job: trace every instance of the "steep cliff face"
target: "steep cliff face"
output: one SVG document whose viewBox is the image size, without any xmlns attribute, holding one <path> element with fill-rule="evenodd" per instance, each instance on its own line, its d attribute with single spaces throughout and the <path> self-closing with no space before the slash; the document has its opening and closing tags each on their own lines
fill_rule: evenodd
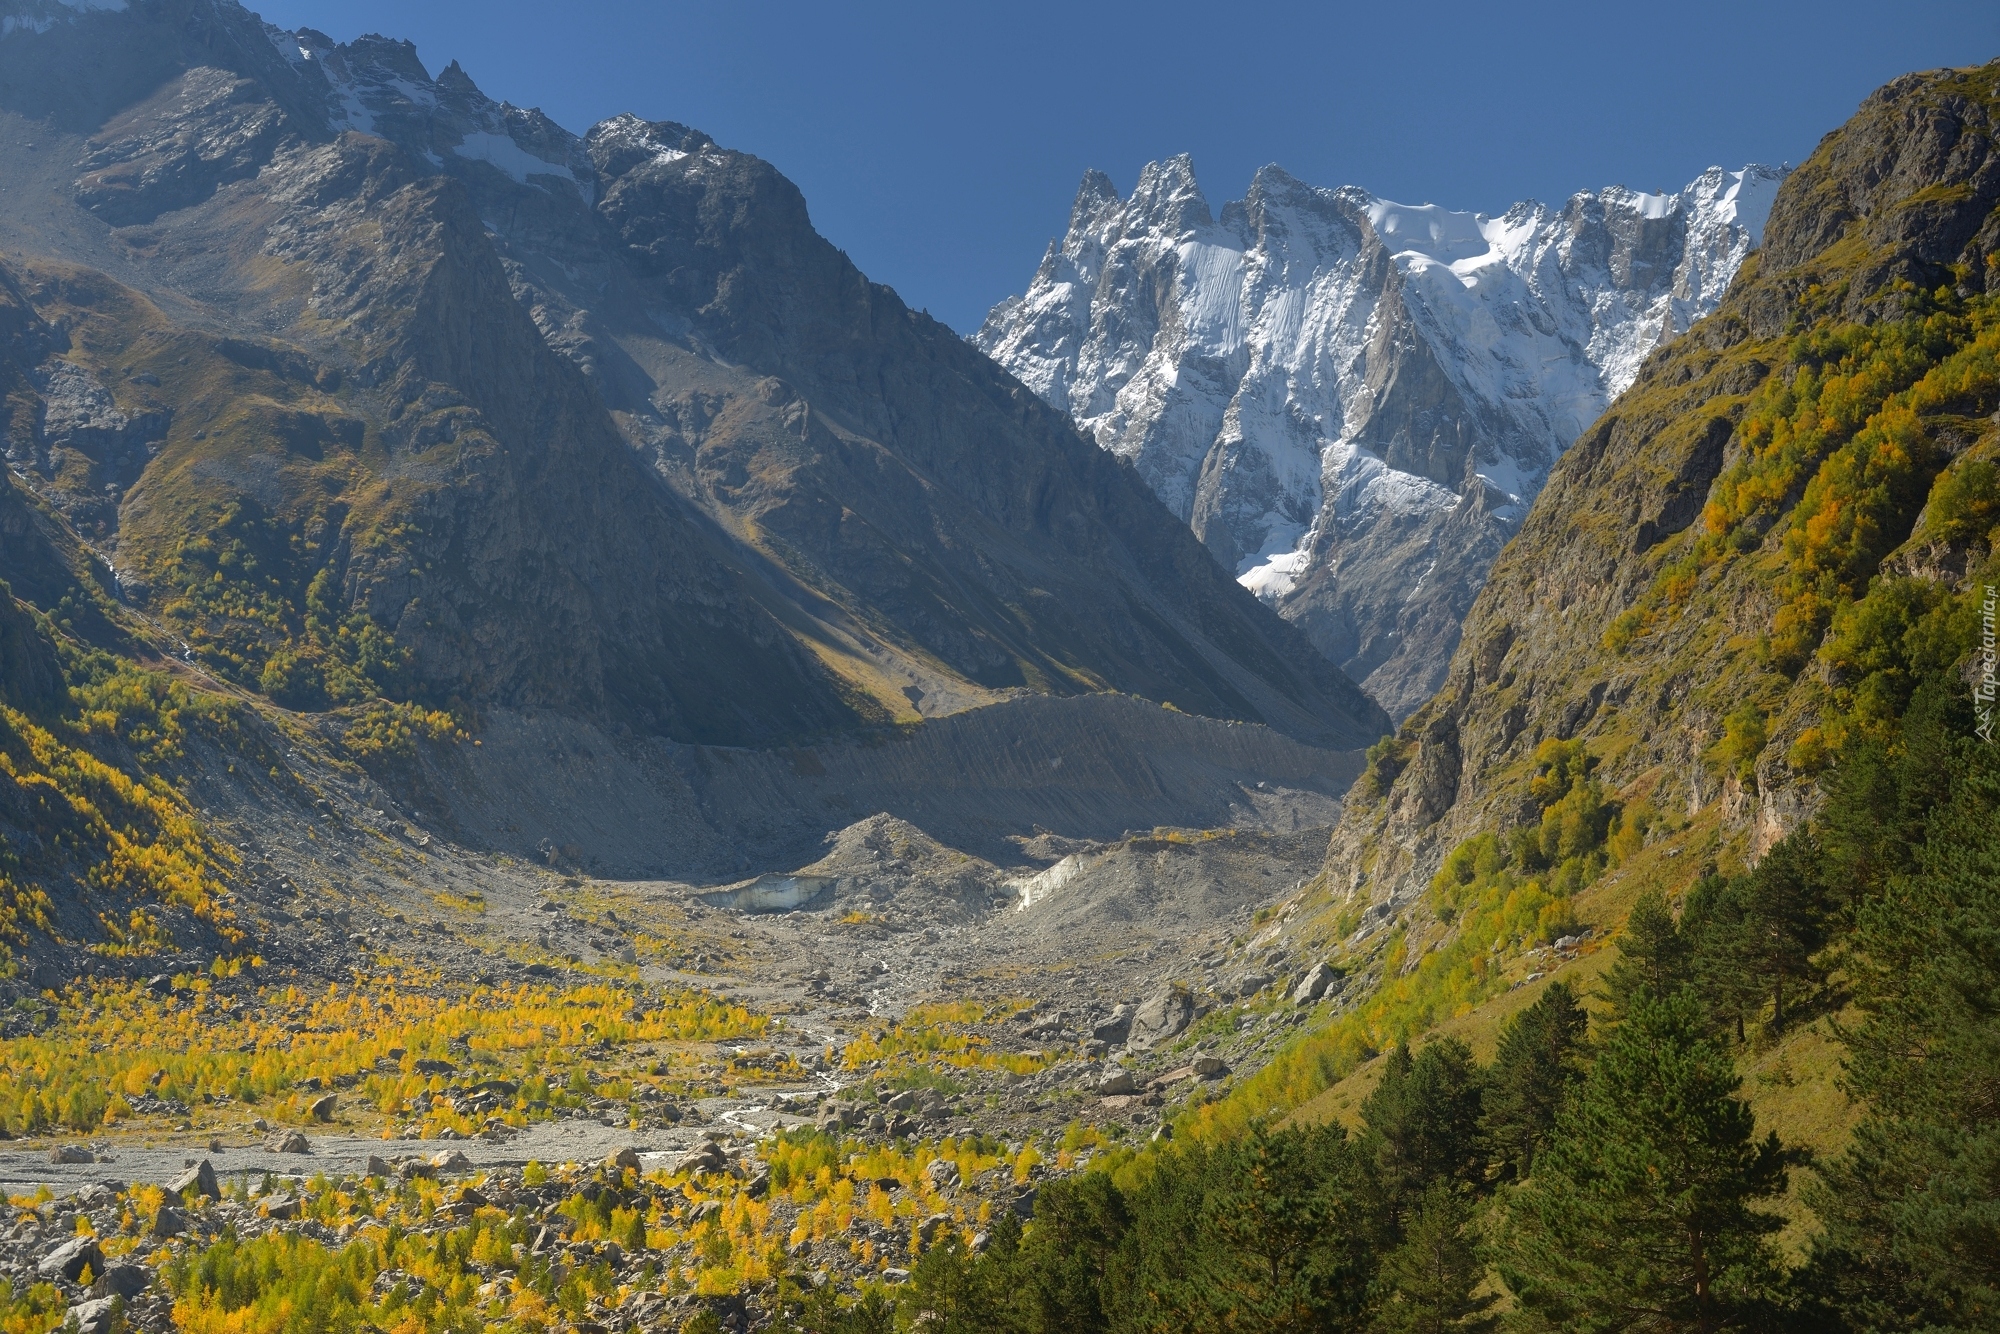
<svg viewBox="0 0 2000 1334">
<path fill-rule="evenodd" d="M 214 669 L 297 708 L 357 702 L 373 696 L 558 705 L 667 735 L 743 743 L 835 729 L 858 721 L 833 681 L 778 623 L 739 592 L 737 575 L 675 498 L 648 481 L 578 371 L 548 349 L 519 305 L 464 190 L 389 143 L 328 124 L 258 24 L 234 7 L 188 4 L 55 18 L 45 32 L 16 28 L 0 45 L 16 114 L 35 113 L 51 68 L 100 62 L 94 104 L 55 107 L 93 136 L 46 136 L 33 153 L 75 163 L 69 207 L 120 225 L 107 230 L 29 190 L 10 191 L 31 254 L 12 275 L 38 326 L 55 331 L 19 367 L 34 403 L 17 416 L 8 451 L 18 473 L 117 568 L 123 589 Z"/>
<path fill-rule="evenodd" d="M 1709 172 L 1674 195 L 1648 195 L 1616 187 L 1575 196 L 1560 210 L 1525 202 L 1497 218 L 1391 203 L 1354 188 L 1318 189 L 1269 166 L 1214 216 L 1185 157 L 1148 166 L 1125 201 L 1099 172 L 1085 177 L 1064 238 L 1052 244 L 1026 295 L 998 305 L 974 340 L 1115 455 L 1127 458 L 1213 552 L 1400 717 L 1437 689 L 1471 598 L 1561 451 L 1631 380 L 1644 356 L 1709 311 L 1755 242 L 1780 171 Z"/>
<path fill-rule="evenodd" d="M 2000 65 L 1908 76 L 1879 90 L 1777 192 L 1761 253 L 1745 266 L 1716 312 L 1646 361 L 1631 389 L 1563 457 L 1472 607 L 1443 688 L 1378 752 L 1361 800 L 1349 801 L 1326 867 L 1335 899 L 1419 910 L 1447 853 L 1484 834 L 1507 840 L 1546 817 L 1548 774 L 1567 763 L 1600 784 L 1634 846 L 1705 820 L 1722 855 L 1755 858 L 1814 805 L 1814 778 L 1832 741 L 1896 707 L 1920 672 L 1948 668 L 1970 633 L 1981 567 L 1991 561 L 2000 506 L 1993 459 L 2000 453 L 2000 145 Z M 1566 760 L 1546 747 L 1553 740 L 1582 747 Z M 1402 910 L 1376 916 L 1385 927 L 1409 918 Z"/>
<path fill-rule="evenodd" d="M 490 103 L 455 65 L 432 79 L 408 45 L 372 37 L 348 46 L 270 27 L 227 0 L 140 0 L 115 10 L 14 3 L 0 39 L 0 112 L 22 131 L 0 156 L 10 187 L 0 204 L 18 247 L 9 262 L 8 457 L 17 477 L 116 569 L 122 594 L 213 670 L 292 707 L 317 709 L 379 698 L 568 709 L 675 739 L 754 745 L 960 708 L 1022 688 L 1060 693 L 1113 688 L 1352 746 L 1380 732 L 1382 716 L 1294 633 L 1239 591 L 1133 480 L 972 350 L 865 279 L 811 229 L 799 193 L 770 167 L 683 128 L 612 121 L 581 141 L 535 113 Z"/>
<path fill-rule="evenodd" d="M 808 593 L 788 596 L 838 646 L 858 681 L 885 681 L 921 713 L 950 712 L 967 687 L 1065 692 L 1113 687 L 1213 716 L 1250 718 L 1333 744 L 1356 745 L 1381 715 L 1295 633 L 1262 613 L 1159 507 L 1138 479 L 1080 439 L 1068 423 L 944 328 L 867 280 L 812 230 L 799 192 L 764 162 L 724 150 L 686 127 L 621 118 L 596 127 L 588 139 L 602 194 L 596 208 L 631 285 L 621 302 L 585 287 L 538 229 L 502 230 L 523 287 L 552 328 L 557 310 L 578 357 L 593 366 L 629 437 L 676 487 Z M 732 370 L 690 364 L 688 347 L 712 347 Z"/>
</svg>

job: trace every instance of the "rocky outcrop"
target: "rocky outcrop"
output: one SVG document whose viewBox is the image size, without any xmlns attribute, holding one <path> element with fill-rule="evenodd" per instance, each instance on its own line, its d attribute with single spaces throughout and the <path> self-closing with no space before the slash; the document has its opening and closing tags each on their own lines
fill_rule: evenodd
<svg viewBox="0 0 2000 1334">
<path fill-rule="evenodd" d="M 26 609 L 16 602 L 7 584 L 0 580 L 0 703 L 33 714 L 65 700 L 64 681 L 54 648 L 36 626 Z"/>
</svg>

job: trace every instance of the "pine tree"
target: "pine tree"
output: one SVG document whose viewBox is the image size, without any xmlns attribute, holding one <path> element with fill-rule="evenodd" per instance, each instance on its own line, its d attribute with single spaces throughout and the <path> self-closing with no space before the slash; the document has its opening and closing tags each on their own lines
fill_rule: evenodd
<svg viewBox="0 0 2000 1334">
<path fill-rule="evenodd" d="M 1113 1328 L 1132 1334 L 1185 1334 L 1197 1330 L 1256 1330 L 1276 1334 L 1355 1330 L 1365 1327 L 1367 1290 L 1377 1264 L 1381 1208 L 1363 1161 L 1338 1125 L 1277 1132 L 1258 1131 L 1212 1149 L 1183 1149 L 1162 1160 L 1144 1187 L 1132 1195 L 1132 1222 L 1110 1283 Z"/>
<path fill-rule="evenodd" d="M 1484 1094 L 1482 1128 L 1491 1158 L 1505 1176 L 1520 1178 L 1529 1175 L 1536 1153 L 1553 1128 L 1558 1113 L 1582 1073 L 1582 1053 L 1588 1019 L 1567 983 L 1552 982 L 1538 999 L 1511 1020 L 1503 1032 Z"/>
<path fill-rule="evenodd" d="M 1025 1315 L 1013 1299 L 1019 1291 L 999 1282 L 1003 1263 L 981 1266 L 956 1232 L 949 1232 L 922 1254 L 913 1268 L 905 1307 L 913 1313 L 914 1321 L 932 1334 L 993 1334 L 1022 1327 L 1017 1317 Z M 1092 1328 L 1087 1324 L 1065 1324 L 1064 1328 Z"/>
<path fill-rule="evenodd" d="M 1066 1181 L 1051 1182 L 1037 1191 L 1035 1227 L 1015 1253 L 1019 1226 L 1006 1220 L 994 1230 L 993 1254 L 1010 1276 L 1004 1281 L 1012 1300 L 996 1299 L 1016 1311 L 1016 1327 L 1034 1332 L 1062 1330 L 1083 1334 L 1110 1328 L 1105 1296 L 1117 1254 L 1132 1220 L 1129 1202 L 1107 1175 L 1090 1172 Z"/>
<path fill-rule="evenodd" d="M 1686 893 L 1679 929 L 1688 949 L 1693 990 L 1700 1000 L 1713 1032 L 1731 1031 L 1739 1044 L 1747 1041 L 1746 1024 L 1764 996 L 1764 984 L 1755 965 L 1746 882 L 1741 878 L 1729 879 L 1706 874 Z"/>
<path fill-rule="evenodd" d="M 1782 840 L 1769 851 L 1748 878 L 1745 888 L 1745 932 L 1740 956 L 1762 983 L 1761 994 L 1770 996 L 1773 1008 L 1771 1030 L 1778 1033 L 1786 1026 L 1788 993 L 1794 999 L 1802 985 L 1819 981 L 1825 975 L 1813 958 L 1827 942 L 1827 895 L 1822 886 L 1819 849 L 1810 831 L 1803 828 Z"/>
<path fill-rule="evenodd" d="M 1379 1334 L 1483 1334 L 1498 1322 L 1489 1312 L 1496 1299 L 1493 1294 L 1475 1295 L 1485 1280 L 1487 1270 L 1474 1234 L 1476 1205 L 1470 1193 L 1441 1181 L 1428 1186 L 1410 1213 L 1402 1243 L 1384 1259 L 1375 1288 L 1376 1315 L 1372 1328 Z"/>
<path fill-rule="evenodd" d="M 1876 1330 L 1992 1330 L 2000 1327 L 2000 750 L 1975 740 L 1965 705 L 1918 707 L 1928 693 L 1920 688 L 1904 727 L 1926 759 L 1916 766 L 1899 763 L 1889 804 L 1909 818 L 1879 828 L 1884 841 L 1908 839 L 1907 853 L 1866 848 L 1866 828 L 1840 830 L 1841 841 L 1875 864 L 1906 867 L 1887 874 L 1881 892 L 1859 905 L 1851 974 L 1864 1020 L 1849 1037 L 1848 1087 L 1870 1110 L 1845 1155 L 1824 1167 L 1807 1199 L 1825 1226 L 1814 1246 L 1810 1283 L 1824 1303 L 1854 1328 Z"/>
<path fill-rule="evenodd" d="M 1706 1037 L 1700 1008 L 1686 991 L 1660 1001 L 1640 998 L 1600 1051 L 1575 1099 L 1564 1109 L 1531 1179 L 1510 1200 L 1501 1275 L 1518 1300 L 1514 1319 L 1520 1328 L 1586 1331 L 1715 1331 L 1752 1321 L 1780 1277 L 1768 1237 L 1783 1221 L 1752 1206 L 1784 1191 L 1788 1156 L 1773 1135 L 1760 1140 L 1727 1053 Z"/>
<path fill-rule="evenodd" d="M 1604 993 L 1610 1002 L 1614 1021 L 1628 1011 L 1634 999 L 1642 994 L 1656 1000 L 1670 995 L 1692 979 L 1691 951 L 1664 896 L 1656 889 L 1648 889 L 1637 899 L 1618 942 L 1619 954 L 1604 978 Z"/>
<path fill-rule="evenodd" d="M 1482 1183 L 1487 1173 L 1479 1128 L 1483 1093 L 1483 1076 L 1464 1041 L 1448 1036 L 1432 1040 L 1412 1057 L 1405 1042 L 1389 1055 L 1381 1083 L 1363 1104 L 1361 1114 L 1367 1128 L 1366 1143 L 1375 1158 L 1383 1185 L 1397 1213 L 1435 1180 Z"/>
</svg>

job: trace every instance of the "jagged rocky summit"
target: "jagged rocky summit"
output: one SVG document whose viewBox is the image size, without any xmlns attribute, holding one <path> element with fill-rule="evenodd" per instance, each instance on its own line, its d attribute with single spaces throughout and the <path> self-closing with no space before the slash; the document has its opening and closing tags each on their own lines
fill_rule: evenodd
<svg viewBox="0 0 2000 1334">
<path fill-rule="evenodd" d="M 1560 210 L 1525 201 L 1497 217 L 1388 202 L 1356 188 L 1318 189 L 1268 166 L 1216 217 L 1184 156 L 1146 166 L 1128 199 L 1099 171 L 1085 176 L 1064 238 L 1052 243 L 1026 295 L 999 303 L 972 340 L 1111 452 L 1132 462 L 1157 494 L 1240 580 L 1297 625 L 1398 719 L 1418 708 L 1440 686 L 1471 601 L 1564 449 L 1632 382 L 1647 355 L 1713 309 L 1758 237 L 1785 168 L 1710 169 L 1676 194 L 1646 194 L 1620 187 L 1576 194 Z"/>
</svg>

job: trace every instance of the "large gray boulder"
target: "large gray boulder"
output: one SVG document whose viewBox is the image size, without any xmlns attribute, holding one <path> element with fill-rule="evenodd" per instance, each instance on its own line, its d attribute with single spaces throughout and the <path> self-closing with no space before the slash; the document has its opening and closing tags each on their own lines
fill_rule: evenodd
<svg viewBox="0 0 2000 1334">
<path fill-rule="evenodd" d="M 1193 1020 L 1194 1000 L 1186 990 L 1177 986 L 1168 986 L 1155 993 L 1142 1002 L 1132 1017 L 1128 1046 L 1134 1050 L 1143 1051 L 1161 1045 L 1183 1032 Z"/>
<path fill-rule="evenodd" d="M 79 1236 L 70 1239 L 56 1248 L 41 1260 L 37 1267 L 40 1277 L 52 1280 L 58 1278 L 72 1282 L 76 1282 L 87 1267 L 94 1277 L 106 1268 L 105 1259 L 93 1236 Z"/>
<path fill-rule="evenodd" d="M 136 1296 L 148 1287 L 152 1278 L 152 1270 L 144 1264 L 124 1263 L 109 1265 L 95 1280 L 90 1290 L 91 1296 L 97 1298 L 122 1297 L 128 1299 Z"/>
<path fill-rule="evenodd" d="M 1129 1004 L 1117 1004 L 1107 1017 L 1097 1022 L 1092 1028 L 1091 1035 L 1094 1040 L 1112 1044 L 1123 1042 L 1128 1038 L 1132 1024 L 1133 1010 Z"/>
<path fill-rule="evenodd" d="M 1296 1005 L 1305 1005 L 1318 1001 L 1341 976 L 1340 970 L 1325 961 L 1313 965 L 1293 990 L 1292 999 Z"/>
<path fill-rule="evenodd" d="M 79 1334 L 104 1334 L 111 1328 L 120 1298 L 115 1295 L 87 1300 L 70 1307 L 66 1314 L 65 1324 L 73 1321 Z"/>
<path fill-rule="evenodd" d="M 218 1178 L 210 1161 L 204 1158 L 198 1165 L 189 1168 L 170 1182 L 168 1188 L 172 1194 L 184 1198 L 192 1191 L 198 1196 L 218 1200 L 222 1198 Z"/>
</svg>

